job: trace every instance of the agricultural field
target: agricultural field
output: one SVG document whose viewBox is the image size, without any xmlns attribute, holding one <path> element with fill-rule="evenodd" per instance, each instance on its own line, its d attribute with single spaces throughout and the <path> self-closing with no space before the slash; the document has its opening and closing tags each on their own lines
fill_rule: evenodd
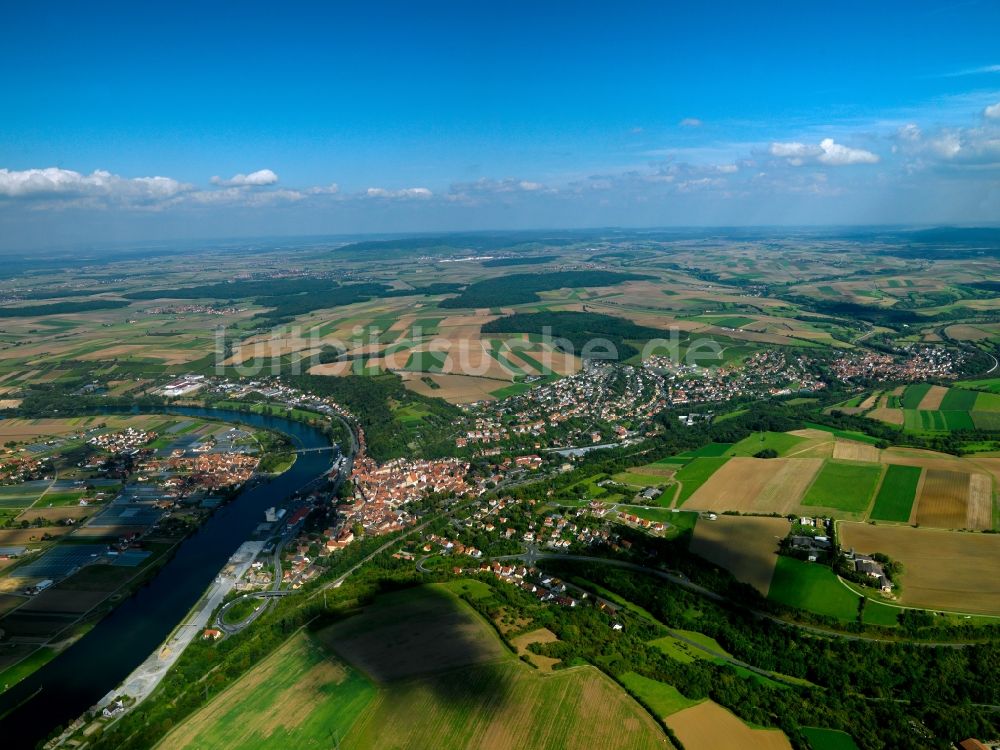
<svg viewBox="0 0 1000 750">
<path fill-rule="evenodd" d="M 315 639 L 301 632 L 166 737 L 159 748 L 176 748 L 327 747 L 388 749 L 406 747 L 491 748 L 523 747 L 559 749 L 582 740 L 595 746 L 633 750 L 670 745 L 655 721 L 614 682 L 590 666 L 546 674 L 517 660 L 499 641 L 492 629 L 452 593 L 452 586 L 434 586 L 387 594 L 356 615 L 319 633 Z M 547 630 L 526 634 L 524 643 L 553 640 Z M 377 634 L 376 638 L 363 637 L 367 627 Z M 551 722 L 553 714 L 566 720 Z"/>
<path fill-rule="evenodd" d="M 687 500 L 694 495 L 699 488 L 729 460 L 725 457 L 709 456 L 697 456 L 675 473 L 675 479 L 680 485 L 677 496 L 676 505 L 681 506 Z"/>
<path fill-rule="evenodd" d="M 892 521 L 905 523 L 909 521 L 922 474 L 920 467 L 891 464 L 887 467 L 870 515 L 872 520 Z"/>
<path fill-rule="evenodd" d="M 880 400 L 879 407 L 868 413 L 869 417 L 894 425 L 902 425 L 906 431 L 921 434 L 945 433 L 954 431 L 978 429 L 995 430 L 1000 429 L 1000 394 L 969 389 L 978 388 L 989 391 L 991 381 L 964 381 L 949 387 L 925 384 L 906 386 L 899 396 L 891 396 Z"/>
<path fill-rule="evenodd" d="M 825 463 L 801 501 L 804 506 L 817 507 L 842 511 L 851 514 L 865 514 L 882 474 L 882 466 L 855 462 L 829 460 Z"/>
<path fill-rule="evenodd" d="M 739 516 L 726 516 L 722 515 L 713 520 L 702 518 L 696 523 L 690 546 L 690 551 L 731 572 L 738 580 L 751 585 L 766 596 L 770 587 L 778 557 L 777 552 L 778 542 L 788 534 L 789 522 L 783 518 Z"/>
<path fill-rule="evenodd" d="M 977 534 L 911 527 L 840 522 L 838 526 L 841 544 L 867 553 L 881 552 L 902 563 L 904 568 L 899 604 L 907 606 L 982 614 L 1000 615 L 1000 579 L 996 576 L 995 564 L 1000 558 L 1000 536 L 989 534 Z"/>
<path fill-rule="evenodd" d="M 621 683 L 659 718 L 663 719 L 679 711 L 698 705 L 701 701 L 693 700 L 687 698 L 671 685 L 645 677 L 633 672 L 627 672 L 620 677 Z"/>
<path fill-rule="evenodd" d="M 163 750 L 181 750 L 185 748 L 204 750 L 249 750 L 253 748 L 322 747 L 346 735 L 361 712 L 375 698 L 376 688 L 357 671 L 338 661 L 309 636 L 300 632 L 226 690 L 168 734 L 158 746 Z"/>
<path fill-rule="evenodd" d="M 715 750 L 719 748 L 738 748 L 750 750 L 790 750 L 791 744 L 783 732 L 775 729 L 752 729 L 732 713 L 709 699 L 692 707 L 686 708 L 666 717 L 666 723 L 675 734 L 686 750 Z"/>
</svg>

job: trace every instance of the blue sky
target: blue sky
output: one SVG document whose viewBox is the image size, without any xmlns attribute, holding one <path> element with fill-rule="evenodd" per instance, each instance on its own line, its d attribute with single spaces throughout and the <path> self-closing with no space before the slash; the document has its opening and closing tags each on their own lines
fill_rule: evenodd
<svg viewBox="0 0 1000 750">
<path fill-rule="evenodd" d="M 5 247 L 170 237 L 611 225 L 998 223 L 1000 207 L 1000 2 L 770 4 L 536 2 L 199 3 L 8 3 L 0 15 L 5 62 L 0 72 L 0 243 Z"/>
</svg>

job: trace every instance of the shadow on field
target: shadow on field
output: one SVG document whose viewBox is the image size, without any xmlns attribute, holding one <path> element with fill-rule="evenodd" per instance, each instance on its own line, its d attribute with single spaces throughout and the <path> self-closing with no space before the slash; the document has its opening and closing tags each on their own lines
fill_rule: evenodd
<svg viewBox="0 0 1000 750">
<path fill-rule="evenodd" d="M 316 636 L 341 657 L 381 685 L 403 683 L 418 689 L 432 691 L 439 700 L 468 707 L 472 703 L 498 708 L 511 688 L 511 673 L 497 662 L 510 662 L 511 655 L 491 627 L 470 607 L 449 592 L 432 586 L 421 586 L 379 595 L 373 604 L 319 632 Z"/>
</svg>

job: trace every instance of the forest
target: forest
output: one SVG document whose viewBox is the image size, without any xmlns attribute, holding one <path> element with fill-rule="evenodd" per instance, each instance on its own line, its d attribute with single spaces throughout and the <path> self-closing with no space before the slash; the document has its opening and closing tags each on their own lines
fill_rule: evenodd
<svg viewBox="0 0 1000 750">
<path fill-rule="evenodd" d="M 505 275 L 472 283 L 456 297 L 443 300 L 438 306 L 445 308 L 482 308 L 508 306 L 540 301 L 539 292 L 567 288 L 611 286 L 628 281 L 651 279 L 647 275 L 590 270 L 579 270 Z"/>
<path fill-rule="evenodd" d="M 491 321 L 482 326 L 483 333 L 524 333 L 541 335 L 547 331 L 557 340 L 555 344 L 561 349 L 579 354 L 589 342 L 600 339 L 610 342 L 617 352 L 619 361 L 636 355 L 639 351 L 628 341 L 646 341 L 664 337 L 665 331 L 636 324 L 626 319 L 597 313 L 562 311 L 552 312 L 518 313 Z M 606 353 L 605 347 L 599 347 L 599 353 Z M 563 339 L 562 344 L 557 339 Z"/>
</svg>

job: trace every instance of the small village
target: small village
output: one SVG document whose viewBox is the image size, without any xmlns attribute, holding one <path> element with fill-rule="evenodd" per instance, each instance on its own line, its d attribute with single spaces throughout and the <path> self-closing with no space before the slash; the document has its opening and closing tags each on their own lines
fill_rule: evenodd
<svg viewBox="0 0 1000 750">
<path fill-rule="evenodd" d="M 959 376 L 959 369 L 964 359 L 964 355 L 958 351 L 937 346 L 914 346 L 901 351 L 899 356 L 873 351 L 863 351 L 842 356 L 832 362 L 832 370 L 841 381 L 859 380 L 917 382 L 929 379 L 953 379 Z"/>
</svg>

